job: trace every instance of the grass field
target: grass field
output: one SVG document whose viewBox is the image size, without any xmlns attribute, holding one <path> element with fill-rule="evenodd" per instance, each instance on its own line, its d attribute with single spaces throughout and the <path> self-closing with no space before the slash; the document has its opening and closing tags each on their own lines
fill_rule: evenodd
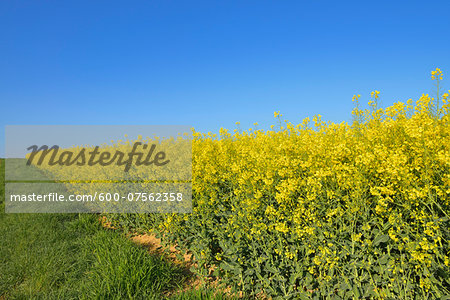
<svg viewBox="0 0 450 300">
<path fill-rule="evenodd" d="M 184 284 L 188 278 L 180 267 L 161 256 L 149 254 L 145 249 L 137 245 L 121 234 L 101 227 L 95 214 L 4 214 L 4 163 L 2 159 L 0 173 L 0 202 L 0 299 L 149 299 L 223 299 L 223 295 L 216 295 L 211 289 L 201 289 L 179 293 L 177 290 L 186 290 Z"/>
</svg>

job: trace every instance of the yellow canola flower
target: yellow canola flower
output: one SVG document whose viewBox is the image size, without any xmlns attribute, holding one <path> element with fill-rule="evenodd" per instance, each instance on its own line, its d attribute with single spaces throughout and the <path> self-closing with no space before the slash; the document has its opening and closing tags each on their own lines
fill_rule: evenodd
<svg viewBox="0 0 450 300">
<path fill-rule="evenodd" d="M 441 80 L 443 79 L 443 75 L 442 71 L 438 68 L 436 68 L 436 70 L 431 72 L 432 77 L 431 75 L 432 80 L 437 80 L 437 79 Z"/>
<path fill-rule="evenodd" d="M 379 97 L 380 92 L 376 90 L 371 92 L 371 97 L 376 99 L 380 98 Z"/>
</svg>

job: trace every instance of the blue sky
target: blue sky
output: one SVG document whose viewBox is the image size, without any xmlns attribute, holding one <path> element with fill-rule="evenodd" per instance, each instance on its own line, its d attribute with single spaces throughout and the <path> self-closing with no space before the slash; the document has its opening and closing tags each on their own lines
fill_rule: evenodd
<svg viewBox="0 0 450 300">
<path fill-rule="evenodd" d="M 18 1 L 6 0 L 0 2 L 0 84 L 1 126 L 23 124 L 181 124 L 190 125 L 201 131 L 217 132 L 220 127 L 235 129 L 235 121 L 240 121 L 243 129 L 258 121 L 263 129 L 274 123 L 273 111 L 281 111 L 286 119 L 295 123 L 319 113 L 327 120 L 337 122 L 350 120 L 352 94 L 359 93 L 366 102 L 372 90 L 380 90 L 383 104 L 388 105 L 434 91 L 429 72 L 439 66 L 444 71 L 444 86 L 450 89 L 450 82 L 445 78 L 450 72 L 450 1 L 168 1 Z M 0 157 L 4 152 L 4 130 L 0 130 Z"/>
</svg>

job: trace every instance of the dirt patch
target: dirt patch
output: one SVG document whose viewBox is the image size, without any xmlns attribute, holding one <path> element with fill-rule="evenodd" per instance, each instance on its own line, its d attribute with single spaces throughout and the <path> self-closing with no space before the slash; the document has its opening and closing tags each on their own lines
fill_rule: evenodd
<svg viewBox="0 0 450 300">
<path fill-rule="evenodd" d="M 192 254 L 183 254 L 183 261 L 179 261 L 176 255 L 180 252 L 176 250 L 175 246 L 165 247 L 161 244 L 161 239 L 157 238 L 155 234 L 144 234 L 142 235 L 137 235 L 132 237 L 131 240 L 140 245 L 146 248 L 149 252 L 153 253 L 157 253 L 163 255 L 169 252 L 169 257 L 173 260 L 178 264 L 185 264 L 190 266 L 193 262 Z"/>
<path fill-rule="evenodd" d="M 185 285 L 181 289 L 166 295 L 167 296 L 177 294 L 191 290 L 196 290 L 202 288 L 213 288 L 217 290 L 217 293 L 238 296 L 242 296 L 241 292 L 236 295 L 231 293 L 231 288 L 220 288 L 220 280 L 216 277 L 212 277 L 200 278 L 190 271 L 190 267 L 195 265 L 192 254 L 184 254 L 182 262 L 176 257 L 180 252 L 173 246 L 166 248 L 161 244 L 161 239 L 157 238 L 154 234 L 148 233 L 149 234 L 138 235 L 131 237 L 131 240 L 147 249 L 151 253 L 155 253 L 159 255 L 168 255 L 171 260 L 182 267 L 185 271 L 188 279 Z M 209 273 L 212 274 L 214 270 L 212 266 Z"/>
<path fill-rule="evenodd" d="M 106 216 L 101 216 L 103 217 L 99 217 L 99 220 L 101 224 L 104 228 L 111 229 L 115 229 L 113 230 L 118 229 L 113 226 L 112 227 L 112 223 L 108 221 Z"/>
<path fill-rule="evenodd" d="M 131 237 L 132 241 L 147 249 L 149 253 L 166 256 L 167 257 L 182 268 L 187 280 L 181 289 L 174 291 L 168 292 L 165 296 L 170 296 L 191 290 L 193 289 L 196 290 L 207 285 L 207 281 L 201 279 L 190 271 L 190 267 L 194 265 L 193 258 L 192 254 L 183 254 L 183 260 L 180 261 L 179 256 L 176 255 L 180 253 L 175 247 L 176 246 L 164 247 L 162 244 L 161 239 L 157 238 L 154 234 L 148 233 L 149 234 L 136 235 Z"/>
<path fill-rule="evenodd" d="M 195 268 L 195 262 L 192 254 L 184 254 L 183 259 L 179 259 L 180 255 L 180 251 L 173 245 L 169 247 L 163 245 L 161 239 L 156 237 L 156 235 L 151 233 L 146 234 L 132 235 L 128 236 L 132 241 L 146 249 L 152 254 L 161 255 L 167 257 L 181 268 L 186 277 L 186 281 L 182 288 L 176 291 L 169 292 L 164 296 L 169 296 L 192 290 L 197 290 L 201 288 L 214 288 L 218 294 L 224 294 L 240 298 L 242 297 L 242 293 L 232 293 L 230 287 L 220 287 L 220 278 L 215 277 L 200 278 L 189 270 L 193 265 Z M 104 216 L 99 218 L 103 227 L 112 230 L 118 230 L 111 223 L 106 220 L 108 219 Z M 210 267 L 209 274 L 213 273 L 215 267 Z"/>
</svg>

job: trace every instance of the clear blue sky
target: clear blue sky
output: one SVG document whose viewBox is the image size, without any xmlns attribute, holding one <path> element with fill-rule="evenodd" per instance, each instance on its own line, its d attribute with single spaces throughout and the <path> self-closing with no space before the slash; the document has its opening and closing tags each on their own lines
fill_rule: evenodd
<svg viewBox="0 0 450 300">
<path fill-rule="evenodd" d="M 220 127 L 235 129 L 235 122 L 240 120 L 242 129 L 251 127 L 253 122 L 259 122 L 263 128 L 274 123 L 273 112 L 280 110 L 289 121 L 300 122 L 303 118 L 320 113 L 325 119 L 337 122 L 350 120 L 352 94 L 359 93 L 367 101 L 371 90 L 380 90 L 383 104 L 388 105 L 400 100 L 415 99 L 433 89 L 430 77 L 430 70 L 440 67 L 448 79 L 450 74 L 450 1 L 182 1 L 21 1 L 5 0 L 0 2 L 0 84 L 1 126 L 19 124 L 187 124 L 199 130 L 217 132 Z M 0 157 L 4 152 L 4 130 L 0 130 Z M 450 90 L 450 80 L 444 79 L 444 85 Z"/>
</svg>

